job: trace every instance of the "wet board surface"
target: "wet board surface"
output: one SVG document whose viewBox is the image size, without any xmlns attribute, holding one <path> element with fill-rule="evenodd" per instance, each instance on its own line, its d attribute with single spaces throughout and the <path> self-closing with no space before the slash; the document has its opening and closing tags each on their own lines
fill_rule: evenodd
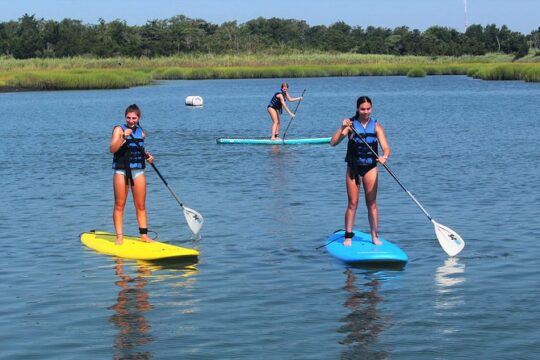
<svg viewBox="0 0 540 360">
<path fill-rule="evenodd" d="M 378 237 L 383 245 L 374 245 L 371 240 L 371 235 L 356 230 L 352 231 L 355 233 L 351 246 L 344 246 L 343 244 L 345 231 L 341 230 L 329 236 L 326 241 L 326 248 L 329 253 L 336 258 L 348 264 L 373 263 L 381 263 L 406 264 L 408 260 L 406 253 L 396 245 L 385 239 Z"/>
<path fill-rule="evenodd" d="M 275 140 L 271 140 L 267 138 L 258 138 L 260 139 L 252 138 L 251 139 L 247 138 L 244 139 L 240 138 L 235 139 L 233 138 L 219 138 L 215 140 L 219 144 L 240 144 L 263 145 L 285 145 L 308 144 L 319 144 L 330 143 L 331 137 L 325 138 L 313 138 L 295 139 Z"/>
<path fill-rule="evenodd" d="M 129 236 L 124 236 L 122 245 L 115 245 L 116 238 L 115 234 L 108 233 L 103 231 L 91 231 L 80 234 L 80 239 L 82 243 L 91 249 L 103 254 L 115 256 L 127 259 L 146 260 L 151 260 L 166 259 L 188 257 L 197 257 L 200 253 L 194 249 L 181 247 L 156 241 L 149 243 L 141 241 L 140 238 Z"/>
</svg>

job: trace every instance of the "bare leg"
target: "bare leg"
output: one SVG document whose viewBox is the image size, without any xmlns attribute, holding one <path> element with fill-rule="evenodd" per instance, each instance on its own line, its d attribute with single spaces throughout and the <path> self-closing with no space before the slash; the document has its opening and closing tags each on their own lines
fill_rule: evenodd
<svg viewBox="0 0 540 360">
<path fill-rule="evenodd" d="M 132 191 L 133 197 L 136 213 L 137 220 L 139 228 L 147 228 L 147 214 L 145 206 L 146 196 L 146 179 L 144 174 L 134 179 L 134 184 L 132 187 Z M 145 242 L 152 242 L 153 240 L 149 238 L 147 234 L 141 234 L 141 240 Z"/>
<path fill-rule="evenodd" d="M 377 245 L 381 245 L 382 243 L 378 238 L 378 210 L 376 202 L 378 183 L 378 173 L 377 166 L 367 172 L 363 177 L 363 182 L 365 194 L 365 199 L 366 205 L 368 212 L 368 216 L 373 244 Z"/>
<path fill-rule="evenodd" d="M 274 108 L 268 107 L 267 110 L 270 116 L 273 123 L 272 128 L 271 140 L 276 140 L 279 134 L 280 123 L 280 119 L 279 114 Z"/>
<path fill-rule="evenodd" d="M 356 212 L 358 204 L 358 200 L 360 188 L 360 180 L 357 185 L 354 179 L 350 179 L 350 170 L 347 165 L 346 178 L 346 184 L 348 199 L 348 203 L 347 208 L 345 214 L 345 232 L 352 232 L 354 225 Z M 345 239 L 343 246 L 351 246 L 352 242 L 352 239 Z"/>
<path fill-rule="evenodd" d="M 124 210 L 126 202 L 128 190 L 128 187 L 125 182 L 125 177 L 121 174 L 114 174 L 113 179 L 114 199 L 115 199 L 113 211 L 113 221 L 115 229 L 116 235 L 116 244 L 120 246 L 123 242 L 123 220 Z"/>
</svg>

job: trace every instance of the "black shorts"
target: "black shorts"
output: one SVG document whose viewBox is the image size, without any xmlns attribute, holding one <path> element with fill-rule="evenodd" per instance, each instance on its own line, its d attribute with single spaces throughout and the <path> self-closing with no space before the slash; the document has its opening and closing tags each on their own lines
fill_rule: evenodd
<svg viewBox="0 0 540 360">
<path fill-rule="evenodd" d="M 361 177 L 365 176 L 366 173 L 377 166 L 377 164 L 373 164 L 371 165 L 362 165 L 350 166 L 349 164 L 349 173 L 350 179 L 355 180 L 358 176 Z"/>
</svg>

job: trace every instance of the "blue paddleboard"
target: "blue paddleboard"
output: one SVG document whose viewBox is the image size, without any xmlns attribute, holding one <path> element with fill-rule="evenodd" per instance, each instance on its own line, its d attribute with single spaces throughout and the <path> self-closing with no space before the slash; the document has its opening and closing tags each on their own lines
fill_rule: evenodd
<svg viewBox="0 0 540 360">
<path fill-rule="evenodd" d="M 219 144 L 240 144 L 263 145 L 285 145 L 308 144 L 318 144 L 329 143 L 332 138 L 328 137 L 326 138 L 313 138 L 295 139 L 275 140 L 271 140 L 267 138 L 261 139 L 252 138 L 252 139 L 244 138 L 246 139 L 239 138 L 235 139 L 231 138 L 219 138 L 215 140 Z"/>
<path fill-rule="evenodd" d="M 341 230 L 331 235 L 326 241 L 326 248 L 329 253 L 336 258 L 348 264 L 358 264 L 381 263 L 403 265 L 407 264 L 408 258 L 404 251 L 394 244 L 380 237 L 379 238 L 383 245 L 374 245 L 371 240 L 371 235 L 356 230 L 352 231 L 355 233 L 351 246 L 344 246 L 343 244 L 345 231 Z"/>
</svg>

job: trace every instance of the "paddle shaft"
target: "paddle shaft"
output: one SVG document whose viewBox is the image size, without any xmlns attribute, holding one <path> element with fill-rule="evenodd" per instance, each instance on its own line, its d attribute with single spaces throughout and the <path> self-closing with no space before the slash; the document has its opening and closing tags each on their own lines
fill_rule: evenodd
<svg viewBox="0 0 540 360">
<path fill-rule="evenodd" d="M 183 204 L 176 194 L 168 184 L 157 168 L 153 163 L 150 163 L 150 164 L 155 171 L 163 182 L 169 191 L 173 196 L 179 205 L 183 208 L 184 208 L 184 206 Z"/>
<path fill-rule="evenodd" d="M 389 167 L 386 163 L 381 163 L 387 171 L 416 204 L 428 218 L 429 220 L 433 222 L 433 218 L 424 208 L 420 203 L 401 182 L 398 178 Z M 374 150 L 354 127 L 351 123 L 351 128 L 362 141 L 375 156 L 378 161 L 380 158 Z"/>
<path fill-rule="evenodd" d="M 291 118 L 282 138 L 284 142 L 286 134 L 292 122 L 293 118 L 292 116 Z M 300 104 L 302 100 L 302 99 L 300 99 L 293 113 L 294 114 L 296 115 L 296 113 Z M 304 94 L 306 91 L 306 89 L 304 89 L 301 95 L 301 96 L 303 99 Z"/>
<path fill-rule="evenodd" d="M 153 162 L 150 164 L 169 191 L 180 206 L 180 207 L 184 209 L 184 205 L 183 204 L 176 194 L 168 184 L 167 182 L 155 165 L 154 166 Z M 144 153 L 144 148 L 141 147 L 138 142 L 133 136 L 131 133 L 130 136 L 134 141 L 134 142 L 141 153 Z M 138 126 L 144 131 L 140 125 L 136 125 Z"/>
</svg>

